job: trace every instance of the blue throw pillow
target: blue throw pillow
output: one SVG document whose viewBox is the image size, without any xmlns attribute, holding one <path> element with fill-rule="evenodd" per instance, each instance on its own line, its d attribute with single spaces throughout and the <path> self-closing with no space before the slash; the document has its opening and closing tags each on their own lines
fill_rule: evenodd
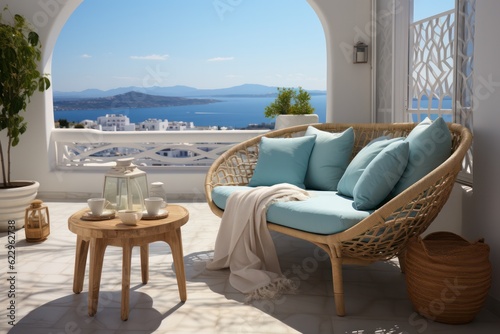
<svg viewBox="0 0 500 334">
<path fill-rule="evenodd" d="M 259 154 L 257 164 L 255 168 L 253 176 L 249 182 L 249 186 L 269 186 L 281 183 L 288 183 L 305 189 L 304 180 L 308 165 L 310 155 L 315 142 L 315 136 L 305 136 L 294 138 L 272 138 L 262 137 L 259 146 Z"/>
<path fill-rule="evenodd" d="M 369 210 L 376 209 L 387 197 L 398 181 L 405 170 L 408 162 L 409 150 L 409 143 L 403 140 L 394 142 L 387 146 L 371 161 L 363 172 L 356 184 L 353 191 L 354 205 L 355 209 L 360 210 Z"/>
<path fill-rule="evenodd" d="M 391 193 L 391 197 L 394 197 L 419 180 L 430 172 L 446 160 L 450 156 L 452 147 L 452 141 L 451 134 L 447 125 L 443 118 L 439 117 L 433 123 L 428 117 L 413 129 L 405 140 L 409 143 L 410 152 L 407 166 L 401 178 Z"/>
<path fill-rule="evenodd" d="M 337 185 L 349 163 L 354 143 L 354 132 L 352 127 L 347 129 L 343 132 L 339 133 L 332 133 L 319 130 L 309 125 L 305 135 L 316 135 L 315 145 L 312 150 L 305 178 L 305 187 L 309 189 L 333 191 L 337 190 Z"/>
<path fill-rule="evenodd" d="M 349 164 L 338 184 L 338 193 L 345 196 L 353 197 L 353 191 L 355 186 L 368 164 L 387 146 L 394 142 L 403 140 L 403 138 L 397 138 L 389 139 L 385 138 L 376 138 L 369 143 L 362 149 L 356 155 Z"/>
</svg>

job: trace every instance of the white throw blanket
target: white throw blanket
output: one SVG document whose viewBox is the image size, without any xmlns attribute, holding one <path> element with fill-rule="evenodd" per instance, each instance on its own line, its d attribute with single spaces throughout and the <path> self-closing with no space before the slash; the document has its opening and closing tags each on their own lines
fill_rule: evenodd
<svg viewBox="0 0 500 334">
<path fill-rule="evenodd" d="M 207 264 L 207 269 L 214 270 L 229 267 L 231 272 L 229 279 L 231 285 L 236 289 L 247 295 L 247 301 L 266 298 L 277 298 L 284 292 L 295 290 L 293 282 L 285 277 L 282 273 L 272 238 L 266 224 L 266 214 L 268 206 L 277 201 L 304 200 L 310 197 L 305 190 L 289 184 L 278 184 L 270 187 L 257 187 L 251 190 L 234 192 L 228 198 L 215 245 L 213 261 Z"/>
</svg>

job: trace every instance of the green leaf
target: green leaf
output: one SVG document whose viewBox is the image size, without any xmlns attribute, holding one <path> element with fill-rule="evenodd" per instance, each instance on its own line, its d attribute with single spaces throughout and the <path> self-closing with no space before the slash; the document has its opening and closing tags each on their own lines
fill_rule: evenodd
<svg viewBox="0 0 500 334">
<path fill-rule="evenodd" d="M 37 46 L 39 42 L 39 36 L 36 32 L 32 31 L 30 31 L 28 35 L 28 42 L 33 46 Z"/>
<path fill-rule="evenodd" d="M 40 73 L 38 69 L 42 53 L 39 35 L 32 29 L 25 18 L 20 14 L 11 15 L 6 5 L 0 14 L 0 126 L 0 130 L 5 130 L 11 146 L 17 146 L 20 140 L 20 136 L 27 131 L 27 124 L 20 114 L 21 111 L 25 111 L 32 95 L 36 90 L 43 91 L 49 88 L 51 83 L 48 77 Z M 10 157 L 5 157 L 3 153 L 9 151 L 10 147 L 3 151 L 1 159 L 7 161 L 6 166 L 10 166 Z M 3 20 L 7 13 L 11 19 Z M 10 169 L 6 173 L 10 179 Z"/>
<path fill-rule="evenodd" d="M 25 21 L 24 17 L 18 14 L 15 14 L 14 17 L 16 24 L 16 26 L 21 26 L 19 27 L 25 26 Z"/>
<path fill-rule="evenodd" d="M 50 80 L 46 77 L 40 77 L 38 83 L 38 89 L 41 93 L 50 87 Z"/>
<path fill-rule="evenodd" d="M 281 114 L 310 114 L 314 112 L 314 108 L 310 104 L 311 95 L 300 87 L 299 86 L 298 92 L 292 88 L 286 88 L 278 88 L 278 94 L 275 100 L 269 105 L 265 109 L 265 117 L 273 118 Z"/>
</svg>

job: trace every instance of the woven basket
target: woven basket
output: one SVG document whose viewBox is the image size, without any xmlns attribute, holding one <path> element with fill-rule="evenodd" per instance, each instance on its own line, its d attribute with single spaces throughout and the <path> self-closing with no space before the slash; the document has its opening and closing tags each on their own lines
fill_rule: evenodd
<svg viewBox="0 0 500 334">
<path fill-rule="evenodd" d="M 489 261 L 489 246 L 481 240 L 471 243 L 457 235 L 449 232 L 435 232 L 424 238 L 416 237 L 409 242 L 406 251 L 406 264 L 405 273 L 408 293 L 411 301 L 417 312 L 427 318 L 440 322 L 452 324 L 468 323 L 473 320 L 484 304 L 491 282 L 491 265 Z"/>
</svg>

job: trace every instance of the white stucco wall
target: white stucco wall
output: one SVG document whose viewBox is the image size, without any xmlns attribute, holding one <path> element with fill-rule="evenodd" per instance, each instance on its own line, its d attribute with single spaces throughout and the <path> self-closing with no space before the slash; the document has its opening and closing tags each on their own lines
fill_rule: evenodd
<svg viewBox="0 0 500 334">
<path fill-rule="evenodd" d="M 500 0 L 478 0 L 476 4 L 475 66 L 474 95 L 474 186 L 472 211 L 468 219 L 467 236 L 471 238 L 484 237 L 491 249 L 490 259 L 493 266 L 493 277 L 491 295 L 500 302 L 500 239 L 500 217 L 499 213 L 500 193 L 500 71 L 499 61 L 500 47 L 498 41 L 498 35 L 500 31 L 500 21 L 497 16 L 500 11 Z"/>
<path fill-rule="evenodd" d="M 308 0 L 319 17 L 325 32 L 327 51 L 327 122 L 348 123 L 364 123 L 371 122 L 371 63 L 361 64 L 353 64 L 352 59 L 353 45 L 360 41 L 368 44 L 371 50 L 372 27 L 371 22 L 371 1 L 365 0 Z"/>
<path fill-rule="evenodd" d="M 47 151 L 49 142 L 50 130 L 53 126 L 52 92 L 51 88 L 44 93 L 35 92 L 31 99 L 26 111 L 23 115 L 28 123 L 28 131 L 20 138 L 20 144 L 12 150 L 12 179 L 19 179 L 40 180 L 50 176 L 47 155 Z M 1 9 L 8 4 L 9 11 L 14 14 L 22 14 L 39 34 L 42 45 L 42 57 L 41 72 L 51 74 L 51 64 L 52 50 L 61 27 L 80 1 L 42 0 L 37 2 L 27 1 L 0 0 Z"/>
<path fill-rule="evenodd" d="M 464 213 L 464 209 L 467 205 L 466 204 L 471 202 L 472 188 L 467 186 L 456 183 L 448 200 L 443 208 L 436 218 L 425 232 L 424 235 L 439 231 L 448 231 L 462 236 L 467 227 L 463 225 L 467 222 L 463 219 Z"/>
</svg>

